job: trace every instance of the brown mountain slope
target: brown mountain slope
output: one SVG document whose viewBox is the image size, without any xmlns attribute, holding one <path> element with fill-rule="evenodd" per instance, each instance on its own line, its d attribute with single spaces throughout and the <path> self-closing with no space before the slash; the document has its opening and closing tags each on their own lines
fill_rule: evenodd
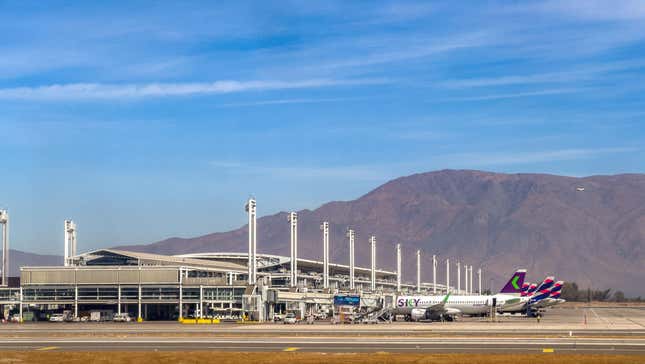
<svg viewBox="0 0 645 364">
<path fill-rule="evenodd" d="M 10 266 L 8 272 L 9 276 L 20 276 L 20 267 L 27 266 L 49 266 L 62 265 L 64 257 L 55 255 L 44 255 L 10 249 L 9 254 Z"/>
<path fill-rule="evenodd" d="M 347 263 L 348 254 L 345 230 L 349 225 L 357 231 L 357 262 L 366 266 L 369 262 L 368 237 L 373 234 L 377 236 L 378 266 L 394 270 L 394 244 L 399 241 L 403 245 L 405 278 L 412 280 L 414 272 L 414 254 L 417 249 L 424 251 L 424 279 L 431 280 L 430 255 L 440 255 L 439 271 L 442 283 L 445 270 L 444 257 L 457 258 L 476 267 L 483 265 L 485 273 L 485 288 L 491 282 L 494 289 L 517 267 L 527 267 L 530 279 L 537 280 L 548 274 L 596 288 L 624 289 L 628 294 L 645 294 L 645 175 L 623 175 L 577 178 L 538 174 L 503 174 L 462 170 L 444 170 L 399 178 L 383 185 L 354 201 L 328 203 L 313 211 L 305 210 L 299 212 L 299 232 L 301 257 L 318 258 L 322 251 L 320 221 L 330 220 L 332 261 Z M 178 253 L 216 251 L 246 251 L 246 226 L 233 231 L 212 234 L 190 239 L 171 238 L 154 244 L 124 247 L 133 250 L 162 253 Z M 260 252 L 289 255 L 289 232 L 286 212 L 260 218 L 258 222 L 258 248 Z M 455 264 L 450 268 L 455 276 Z"/>
</svg>

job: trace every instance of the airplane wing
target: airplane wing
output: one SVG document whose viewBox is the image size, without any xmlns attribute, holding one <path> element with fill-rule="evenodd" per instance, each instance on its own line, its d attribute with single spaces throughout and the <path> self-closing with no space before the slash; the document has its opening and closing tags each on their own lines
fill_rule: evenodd
<svg viewBox="0 0 645 364">
<path fill-rule="evenodd" d="M 442 319 L 440 320 L 448 319 L 452 320 L 452 317 L 462 314 L 460 310 L 452 307 L 446 307 L 446 304 L 449 298 L 450 294 L 449 292 L 440 303 L 430 306 L 426 310 L 426 317 L 433 320 L 437 320 Z"/>
<path fill-rule="evenodd" d="M 427 310 L 431 312 L 437 312 L 441 313 L 445 311 L 445 305 L 449 298 L 450 294 L 449 292 L 440 303 L 433 305 L 428 307 Z"/>
</svg>

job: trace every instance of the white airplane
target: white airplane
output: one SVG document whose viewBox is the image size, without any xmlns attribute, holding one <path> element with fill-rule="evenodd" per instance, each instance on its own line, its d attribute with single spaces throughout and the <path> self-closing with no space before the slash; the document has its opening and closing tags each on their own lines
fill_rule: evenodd
<svg viewBox="0 0 645 364">
<path fill-rule="evenodd" d="M 530 287 L 526 288 L 526 284 L 522 289 L 522 293 L 520 299 L 514 302 L 507 302 L 507 304 L 499 308 L 498 312 L 505 312 L 512 313 L 523 312 L 530 313 L 548 307 L 565 302 L 566 301 L 560 298 L 561 291 L 564 282 L 562 281 L 555 282 L 554 277 L 550 276 L 545 278 L 543 282 L 539 285 L 531 284 Z"/>
<path fill-rule="evenodd" d="M 452 296 L 448 294 L 444 296 L 399 296 L 396 301 L 397 305 L 393 310 L 393 314 L 405 315 L 407 320 L 417 321 L 420 320 L 441 320 L 452 321 L 455 316 L 466 314 L 467 315 L 481 315 L 487 313 L 491 306 L 503 306 L 509 303 L 513 304 L 520 299 L 520 292 L 526 273 L 526 269 L 519 269 L 513 275 L 502 289 L 499 294 L 489 295 Z"/>
</svg>

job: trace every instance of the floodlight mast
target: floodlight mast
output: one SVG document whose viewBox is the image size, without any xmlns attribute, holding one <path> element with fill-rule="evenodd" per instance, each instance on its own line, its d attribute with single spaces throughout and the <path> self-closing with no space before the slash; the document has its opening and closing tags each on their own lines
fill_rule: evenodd
<svg viewBox="0 0 645 364">
<path fill-rule="evenodd" d="M 65 242 L 64 251 L 64 266 L 72 266 L 74 257 L 77 253 L 76 248 L 76 224 L 71 220 L 64 220 L 64 238 Z"/>
<path fill-rule="evenodd" d="M 349 241 L 349 256 L 350 260 L 349 264 L 350 272 L 349 271 L 350 277 L 350 289 L 353 290 L 355 289 L 355 260 L 354 251 L 355 235 L 355 231 L 352 229 L 348 229 L 346 235 Z"/>
<path fill-rule="evenodd" d="M 437 264 L 437 260 L 436 255 L 433 255 L 432 257 L 433 275 L 433 294 L 436 294 L 437 292 L 437 283 L 436 276 Z"/>
<path fill-rule="evenodd" d="M 401 292 L 401 262 L 401 247 L 399 243 L 396 244 L 396 249 L 397 269 L 397 292 Z"/>
<path fill-rule="evenodd" d="M 421 251 L 419 250 L 418 249 L 416 253 L 417 267 L 417 280 L 416 284 L 417 292 L 420 293 L 421 291 Z"/>
<path fill-rule="evenodd" d="M 250 286 L 256 284 L 257 272 L 257 261 L 256 257 L 257 251 L 257 240 L 256 236 L 257 232 L 256 221 L 256 201 L 254 198 L 250 198 L 247 203 L 245 207 L 248 214 L 248 250 L 249 248 L 248 257 L 248 277 L 247 281 Z"/>
<path fill-rule="evenodd" d="M 468 267 L 465 263 L 464 266 L 464 274 L 465 290 L 464 288 L 465 294 L 468 294 Z"/>
<path fill-rule="evenodd" d="M 371 248 L 371 291 L 374 292 L 376 291 L 376 267 L 375 269 L 376 261 L 376 240 L 375 236 L 371 236 L 369 240 Z"/>
<path fill-rule="evenodd" d="M 450 281 L 450 260 L 448 257 L 446 260 L 446 293 L 449 293 L 450 291 L 449 287 Z"/>
<path fill-rule="evenodd" d="M 0 210 L 0 223 L 2 226 L 2 264 L 1 279 L 0 286 L 8 286 L 8 278 L 9 262 L 8 258 L 9 254 L 9 215 L 7 210 Z"/>
<path fill-rule="evenodd" d="M 460 271 L 461 266 L 459 260 L 456 264 L 457 270 L 457 290 L 458 294 L 460 293 L 461 289 L 461 277 L 460 279 L 461 269 Z"/>
<path fill-rule="evenodd" d="M 297 258 L 298 254 L 297 247 L 298 243 L 297 226 L 297 212 L 291 212 L 288 217 L 288 221 L 290 222 L 290 231 L 291 253 L 291 283 L 291 287 L 297 287 L 297 281 L 298 277 L 297 272 L 298 269 L 297 264 Z"/>
<path fill-rule="evenodd" d="M 322 223 L 321 228 L 323 232 L 323 288 L 329 288 L 329 222 L 326 221 Z"/>
</svg>

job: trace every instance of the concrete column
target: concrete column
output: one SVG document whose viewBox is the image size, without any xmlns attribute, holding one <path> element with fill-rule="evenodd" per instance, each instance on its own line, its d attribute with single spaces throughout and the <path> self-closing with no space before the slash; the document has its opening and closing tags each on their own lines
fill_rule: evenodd
<svg viewBox="0 0 645 364">
<path fill-rule="evenodd" d="M 322 223 L 321 228 L 323 232 L 323 288 L 329 288 L 329 223 L 325 221 Z"/>
<path fill-rule="evenodd" d="M 142 314 L 142 289 L 141 284 L 139 284 L 138 289 L 138 308 L 137 321 L 141 321 L 143 319 Z"/>
<path fill-rule="evenodd" d="M 371 236 L 369 240 L 371 249 L 371 290 L 373 293 L 376 289 L 376 271 L 375 273 L 376 267 L 376 240 L 375 236 Z"/>
<path fill-rule="evenodd" d="M 446 260 L 446 291 L 447 293 L 450 292 L 450 261 L 448 257 Z"/>
<path fill-rule="evenodd" d="M 117 296 L 118 306 L 117 312 L 120 316 L 121 312 L 121 295 L 122 297 L 121 290 L 121 286 L 119 283 L 118 288 L 118 298 Z"/>
<path fill-rule="evenodd" d="M 248 213 L 248 247 L 249 251 L 248 256 L 248 284 L 252 285 L 256 284 L 257 272 L 257 261 L 256 257 L 257 251 L 257 241 L 256 210 L 256 200 L 252 198 L 248 200 L 246 206 L 246 210 Z"/>
<path fill-rule="evenodd" d="M 472 267 L 473 269 L 472 265 L 468 267 L 469 276 L 468 283 L 469 281 L 468 288 L 469 294 L 471 294 L 471 296 L 473 292 L 472 285 L 473 272 Z"/>
<path fill-rule="evenodd" d="M 396 247 L 397 270 L 397 292 L 401 292 L 401 265 L 401 248 L 400 244 L 397 244 Z"/>
<path fill-rule="evenodd" d="M 478 294 L 481 295 L 482 293 L 482 271 L 480 267 L 477 272 L 478 278 Z"/>
<path fill-rule="evenodd" d="M 22 285 L 19 290 L 20 299 L 19 300 L 19 321 L 22 322 L 23 322 L 23 303 L 24 299 L 23 294 L 23 290 Z"/>
<path fill-rule="evenodd" d="M 433 276 L 433 294 L 435 294 L 436 296 L 437 290 L 437 282 L 436 278 L 437 262 L 436 255 L 433 255 L 432 258 Z"/>
<path fill-rule="evenodd" d="M 179 293 L 179 311 L 178 318 L 179 320 L 183 319 L 183 273 L 180 269 Z"/>
<path fill-rule="evenodd" d="M 199 317 L 202 318 L 204 317 L 203 306 L 203 287 L 204 286 L 200 285 L 199 290 L 199 310 L 200 312 Z"/>
<path fill-rule="evenodd" d="M 78 317 L 78 286 L 79 285 L 75 284 L 75 289 L 74 306 L 74 316 L 75 318 Z"/>
<path fill-rule="evenodd" d="M 297 212 L 291 212 L 288 217 L 288 221 L 290 222 L 290 247 L 291 253 L 290 257 L 291 263 L 290 267 L 291 271 L 290 287 L 297 287 L 298 278 L 297 269 L 298 271 L 297 262 L 297 258 L 298 254 L 297 247 L 298 243 L 297 228 Z"/>
<path fill-rule="evenodd" d="M 416 258 L 416 263 L 417 268 L 416 277 L 416 287 L 417 293 L 421 293 L 421 251 L 417 249 Z"/>
</svg>

